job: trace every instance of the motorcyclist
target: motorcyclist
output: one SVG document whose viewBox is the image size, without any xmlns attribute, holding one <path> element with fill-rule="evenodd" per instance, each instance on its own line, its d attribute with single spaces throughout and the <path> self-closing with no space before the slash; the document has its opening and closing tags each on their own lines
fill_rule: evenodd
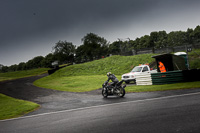
<svg viewBox="0 0 200 133">
<path fill-rule="evenodd" d="M 112 87 L 113 85 L 115 89 L 116 87 L 116 85 L 119 81 L 114 74 L 110 74 L 112 73 L 110 72 L 107 73 L 108 79 L 107 81 L 109 82 L 109 80 L 113 81 L 111 83 Z M 113 90 L 112 89 L 112 91 L 113 91 Z"/>
</svg>

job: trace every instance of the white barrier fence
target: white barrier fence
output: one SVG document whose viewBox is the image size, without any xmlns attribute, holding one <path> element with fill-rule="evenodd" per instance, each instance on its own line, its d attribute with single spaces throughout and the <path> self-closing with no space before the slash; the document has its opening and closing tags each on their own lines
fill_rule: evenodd
<svg viewBox="0 0 200 133">
<path fill-rule="evenodd" d="M 151 74 L 149 73 L 143 73 L 139 75 L 136 75 L 136 85 L 152 85 L 152 81 Z"/>
</svg>

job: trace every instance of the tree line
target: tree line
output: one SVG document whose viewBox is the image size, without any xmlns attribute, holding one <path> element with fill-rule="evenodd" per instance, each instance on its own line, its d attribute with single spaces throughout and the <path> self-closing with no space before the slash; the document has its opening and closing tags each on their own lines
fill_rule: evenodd
<svg viewBox="0 0 200 133">
<path fill-rule="evenodd" d="M 194 29 L 188 28 L 187 31 L 173 31 L 169 33 L 165 31 L 155 31 L 150 33 L 150 35 L 145 35 L 141 37 L 131 41 L 128 37 L 126 40 L 119 39 L 111 43 L 107 41 L 104 37 L 101 37 L 93 33 L 89 33 L 81 39 L 83 44 L 79 46 L 74 45 L 72 42 L 62 41 L 58 41 L 52 49 L 53 51 L 44 57 L 40 56 L 35 57 L 27 62 L 22 62 L 17 65 L 17 64 L 9 66 L 4 66 L 0 63 L 0 72 L 6 72 L 13 71 L 26 70 L 43 67 L 47 68 L 52 67 L 52 62 L 57 61 L 61 64 L 77 63 L 81 63 L 98 59 L 105 57 L 111 54 L 114 55 L 131 55 L 133 49 L 138 50 L 144 48 L 151 48 L 155 49 L 185 45 L 189 44 L 191 45 L 200 43 L 200 27 L 199 25 Z"/>
</svg>

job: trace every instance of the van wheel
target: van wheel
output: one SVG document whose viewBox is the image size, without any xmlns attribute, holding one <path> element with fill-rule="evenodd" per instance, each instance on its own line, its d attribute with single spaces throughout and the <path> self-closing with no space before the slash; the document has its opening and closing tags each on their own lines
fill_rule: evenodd
<svg viewBox="0 0 200 133">
<path fill-rule="evenodd" d="M 129 81 L 125 81 L 126 84 L 129 84 L 131 82 Z"/>
</svg>

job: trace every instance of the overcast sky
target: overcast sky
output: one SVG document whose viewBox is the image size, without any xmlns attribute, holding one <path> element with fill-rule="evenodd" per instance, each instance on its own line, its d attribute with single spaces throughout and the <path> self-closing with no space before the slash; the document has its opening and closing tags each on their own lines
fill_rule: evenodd
<svg viewBox="0 0 200 133">
<path fill-rule="evenodd" d="M 0 0 L 0 64 L 6 65 L 8 66 L 22 62 L 26 62 L 34 57 L 42 55 L 45 56 L 52 51 L 52 48 L 59 40 L 71 42 L 75 45 L 82 45 L 81 39 L 88 33 L 94 33 L 106 39 L 112 43 L 113 41 L 117 41 L 117 38 L 124 39 L 129 38 L 133 40 L 144 35 L 148 35 L 153 31 L 160 31 L 164 30 L 168 33 L 172 31 L 186 31 L 188 27 L 193 29 L 198 25 L 200 25 L 200 0 Z"/>
</svg>

